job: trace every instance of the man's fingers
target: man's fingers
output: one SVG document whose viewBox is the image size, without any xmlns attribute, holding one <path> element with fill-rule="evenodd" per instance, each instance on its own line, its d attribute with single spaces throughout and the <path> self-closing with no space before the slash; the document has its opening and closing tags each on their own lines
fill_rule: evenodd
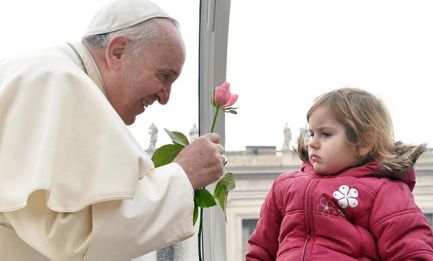
<svg viewBox="0 0 433 261">
<path fill-rule="evenodd" d="M 220 143 L 220 136 L 216 133 L 210 133 L 200 137 L 184 148 L 174 160 L 177 163 L 183 168 L 194 188 L 204 187 L 217 180 L 224 174 L 224 166 L 226 163 L 226 159 L 224 153 L 224 148 Z"/>
<path fill-rule="evenodd" d="M 217 149 L 220 154 L 224 154 L 224 150 L 225 151 L 223 146 L 220 144 L 215 145 L 217 146 Z"/>
<path fill-rule="evenodd" d="M 225 166 L 226 165 L 228 161 L 225 155 L 223 154 L 222 153 L 223 161 L 223 165 Z"/>
<path fill-rule="evenodd" d="M 220 138 L 219 134 L 215 133 L 209 133 L 203 136 L 207 138 L 212 142 L 215 143 L 220 143 Z"/>
</svg>

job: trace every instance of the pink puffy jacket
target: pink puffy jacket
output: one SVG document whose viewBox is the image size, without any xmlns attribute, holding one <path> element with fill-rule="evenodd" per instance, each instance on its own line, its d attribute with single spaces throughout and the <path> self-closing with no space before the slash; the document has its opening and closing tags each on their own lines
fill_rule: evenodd
<svg viewBox="0 0 433 261">
<path fill-rule="evenodd" d="M 318 260 L 335 261 L 358 260 L 405 260 L 433 260 L 433 234 L 424 215 L 416 205 L 411 191 L 415 183 L 415 175 L 413 169 L 407 174 L 404 182 L 380 177 L 385 174 L 377 166 L 377 161 L 360 167 L 348 169 L 335 176 L 321 176 L 315 173 L 310 164 L 304 164 L 300 171 L 282 174 L 277 177 L 263 204 L 257 227 L 249 239 L 246 260 L 278 260 L 283 261 Z"/>
</svg>

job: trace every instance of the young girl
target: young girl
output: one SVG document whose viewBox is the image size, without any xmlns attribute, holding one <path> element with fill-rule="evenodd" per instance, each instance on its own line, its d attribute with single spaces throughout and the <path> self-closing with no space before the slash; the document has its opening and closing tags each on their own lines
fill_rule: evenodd
<svg viewBox="0 0 433 261">
<path fill-rule="evenodd" d="M 274 182 L 262 207 L 259 222 L 248 243 L 247 261 L 258 260 L 278 260 L 282 261 L 317 260 L 335 261 L 358 260 L 433 260 L 433 234 L 425 217 L 415 203 L 411 192 L 415 184 L 414 163 L 425 150 L 425 145 L 411 146 L 393 142 L 393 132 L 390 118 L 382 103 L 370 93 L 355 88 L 343 88 L 319 96 L 307 114 L 310 136 L 306 139 L 299 137 L 298 154 L 304 163 L 299 171 L 279 175 Z"/>
</svg>

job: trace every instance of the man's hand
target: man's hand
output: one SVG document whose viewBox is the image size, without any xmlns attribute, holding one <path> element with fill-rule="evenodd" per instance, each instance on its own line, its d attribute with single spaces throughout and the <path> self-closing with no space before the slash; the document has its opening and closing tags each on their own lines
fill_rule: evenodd
<svg viewBox="0 0 433 261">
<path fill-rule="evenodd" d="M 224 150 L 223 146 L 219 144 L 220 138 L 218 134 L 214 133 L 209 133 L 198 138 L 189 145 L 185 147 L 173 161 L 179 164 L 184 169 L 194 189 L 203 187 L 219 179 L 223 173 L 224 169 L 224 161 L 225 157 L 223 156 Z"/>
</svg>

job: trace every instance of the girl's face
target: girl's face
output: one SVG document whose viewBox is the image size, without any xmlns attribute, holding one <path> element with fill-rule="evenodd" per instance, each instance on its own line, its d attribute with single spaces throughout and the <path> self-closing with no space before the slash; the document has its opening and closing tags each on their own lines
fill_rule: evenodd
<svg viewBox="0 0 433 261">
<path fill-rule="evenodd" d="M 308 146 L 308 150 L 309 160 L 316 172 L 323 175 L 331 175 L 336 174 L 349 167 L 357 165 L 358 161 L 353 148 L 347 141 L 345 129 L 343 125 L 334 119 L 327 106 L 321 106 L 314 111 L 310 116 L 309 121 L 309 128 L 310 136 L 307 144 Z"/>
</svg>

